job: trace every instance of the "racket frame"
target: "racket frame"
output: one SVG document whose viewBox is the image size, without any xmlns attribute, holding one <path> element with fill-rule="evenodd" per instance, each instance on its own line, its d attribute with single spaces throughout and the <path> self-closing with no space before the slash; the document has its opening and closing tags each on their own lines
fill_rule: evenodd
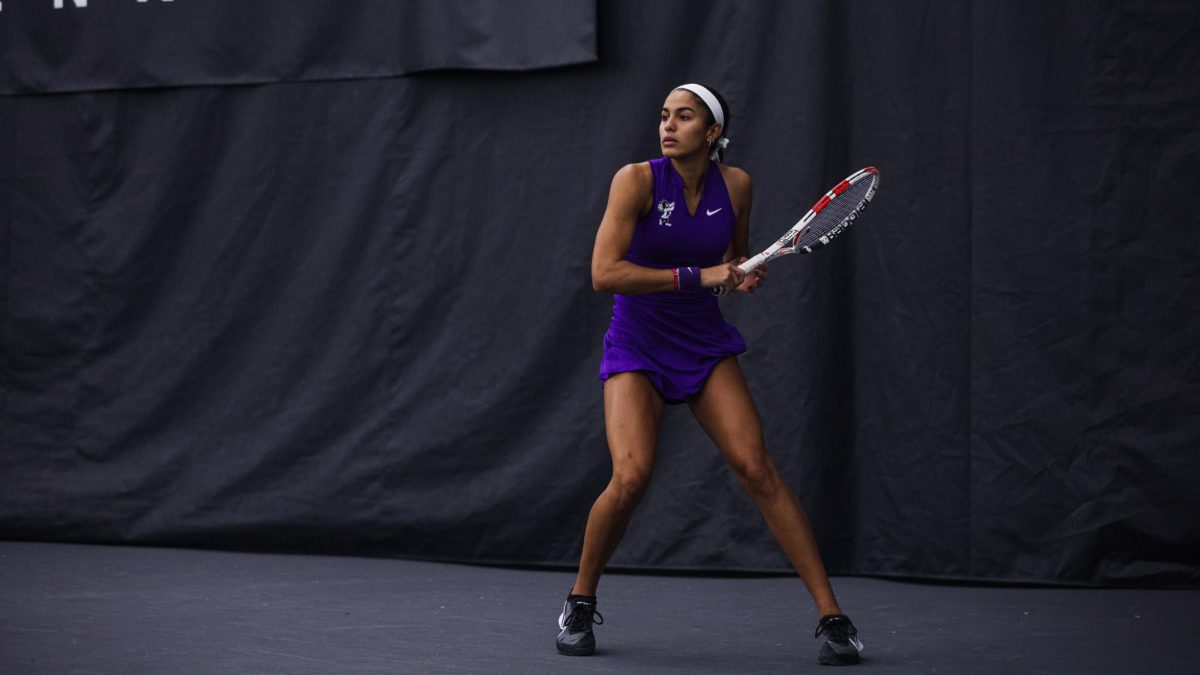
<svg viewBox="0 0 1200 675">
<path fill-rule="evenodd" d="M 773 259 L 795 253 L 810 253 L 828 243 L 851 225 L 871 201 L 877 190 L 879 181 L 879 172 L 877 168 L 870 166 L 856 172 L 840 182 L 821 197 L 799 221 L 774 243 L 766 249 L 738 266 L 744 273 L 749 273 Z M 806 228 L 821 211 L 853 185 L 863 180 L 872 180 L 873 183 L 861 203 L 840 222 L 827 233 L 819 238 L 815 244 L 799 247 L 797 245 Z M 724 287 L 715 287 L 713 293 L 719 295 L 724 295 Z"/>
</svg>

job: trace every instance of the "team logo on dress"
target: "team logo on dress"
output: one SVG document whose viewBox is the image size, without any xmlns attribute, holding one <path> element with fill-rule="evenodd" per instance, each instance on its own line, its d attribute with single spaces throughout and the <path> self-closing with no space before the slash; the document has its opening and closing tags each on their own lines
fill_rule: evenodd
<svg viewBox="0 0 1200 675">
<path fill-rule="evenodd" d="M 657 204 L 657 208 L 662 215 L 660 216 L 659 225 L 663 225 L 671 227 L 669 220 L 675 207 L 675 203 L 663 200 Z"/>
</svg>

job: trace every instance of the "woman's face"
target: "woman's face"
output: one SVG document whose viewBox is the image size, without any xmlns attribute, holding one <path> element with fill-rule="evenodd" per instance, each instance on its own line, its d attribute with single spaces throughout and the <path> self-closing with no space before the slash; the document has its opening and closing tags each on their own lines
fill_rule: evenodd
<svg viewBox="0 0 1200 675">
<path fill-rule="evenodd" d="M 717 136 L 719 131 L 719 125 L 707 125 L 708 110 L 692 93 L 685 90 L 673 90 L 665 100 L 662 110 L 659 130 L 661 151 L 664 157 L 675 158 L 686 156 L 696 152 L 707 152 L 709 147 L 708 140 Z"/>
</svg>

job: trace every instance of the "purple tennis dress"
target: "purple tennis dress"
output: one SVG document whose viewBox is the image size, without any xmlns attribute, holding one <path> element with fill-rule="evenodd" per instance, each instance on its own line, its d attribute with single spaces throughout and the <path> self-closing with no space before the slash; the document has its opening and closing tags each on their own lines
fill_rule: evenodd
<svg viewBox="0 0 1200 675">
<path fill-rule="evenodd" d="M 701 390 L 716 364 L 729 356 L 747 351 L 741 333 L 722 318 L 716 296 L 707 287 L 680 291 L 631 295 L 616 294 L 610 326 L 604 337 L 604 349 L 599 376 L 602 381 L 619 372 L 641 371 L 668 403 L 681 403 Z M 688 213 L 682 180 L 667 157 L 649 161 L 653 176 L 653 209 L 638 221 L 625 260 L 644 267 L 662 269 L 691 266 L 708 267 L 721 263 L 731 239 L 736 218 L 718 163 L 711 161 L 705 174 L 702 198 L 693 215 Z"/>
</svg>

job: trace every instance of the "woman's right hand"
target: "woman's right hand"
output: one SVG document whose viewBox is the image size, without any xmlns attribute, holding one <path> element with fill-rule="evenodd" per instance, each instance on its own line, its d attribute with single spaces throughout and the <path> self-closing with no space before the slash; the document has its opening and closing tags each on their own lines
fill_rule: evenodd
<svg viewBox="0 0 1200 675">
<path fill-rule="evenodd" d="M 712 288 L 724 287 L 724 293 L 729 294 L 745 280 L 745 273 L 734 263 L 723 263 L 722 264 L 701 270 L 701 287 Z"/>
</svg>

